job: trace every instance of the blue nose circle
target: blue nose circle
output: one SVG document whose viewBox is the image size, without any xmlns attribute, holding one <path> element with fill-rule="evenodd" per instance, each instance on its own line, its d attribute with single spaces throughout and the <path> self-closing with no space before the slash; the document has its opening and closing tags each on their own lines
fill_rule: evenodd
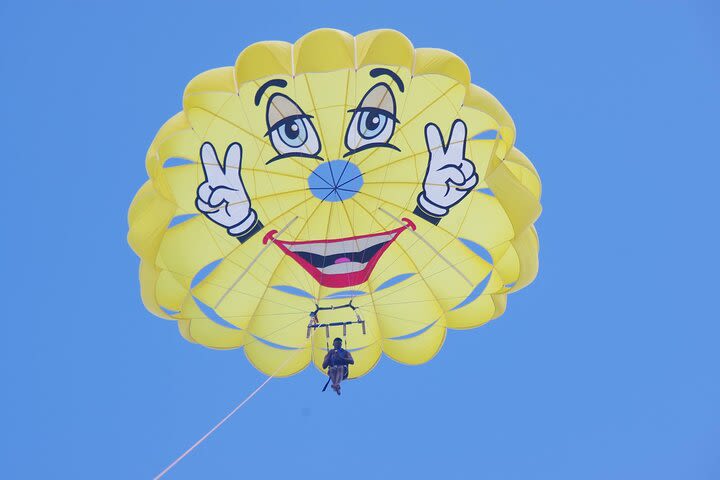
<svg viewBox="0 0 720 480">
<path fill-rule="evenodd" d="M 309 187 L 314 196 L 325 201 L 335 202 L 347 200 L 358 193 L 363 184 L 362 174 L 357 166 L 349 160 L 337 159 L 321 163 L 308 177 Z"/>
</svg>

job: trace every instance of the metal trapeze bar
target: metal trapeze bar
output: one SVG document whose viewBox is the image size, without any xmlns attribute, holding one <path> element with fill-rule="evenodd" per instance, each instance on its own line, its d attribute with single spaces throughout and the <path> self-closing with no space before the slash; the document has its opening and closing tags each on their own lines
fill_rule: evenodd
<svg viewBox="0 0 720 480">
<path fill-rule="evenodd" d="M 319 311 L 332 310 L 333 310 L 345 308 L 349 308 L 353 310 L 354 311 L 358 308 L 353 305 L 352 304 L 352 299 L 349 303 L 341 305 L 334 305 L 327 307 L 321 307 L 316 304 L 316 309 L 312 312 L 310 313 L 311 317 L 314 313 L 316 316 Z"/>
<path fill-rule="evenodd" d="M 347 325 L 356 324 L 361 324 L 363 336 L 366 334 L 366 327 L 365 322 L 357 311 L 357 307 L 353 306 L 351 300 L 349 303 L 337 306 L 321 307 L 316 304 L 316 309 L 309 314 L 310 318 L 310 322 L 307 326 L 306 338 L 310 338 L 311 333 L 314 329 L 321 328 L 325 328 L 327 338 L 330 338 L 330 327 L 335 326 L 343 326 L 343 336 L 347 336 Z M 318 313 L 321 311 L 341 309 L 343 308 L 348 308 L 352 309 L 356 316 L 356 320 L 352 321 L 325 323 L 320 323 L 318 319 Z"/>
</svg>

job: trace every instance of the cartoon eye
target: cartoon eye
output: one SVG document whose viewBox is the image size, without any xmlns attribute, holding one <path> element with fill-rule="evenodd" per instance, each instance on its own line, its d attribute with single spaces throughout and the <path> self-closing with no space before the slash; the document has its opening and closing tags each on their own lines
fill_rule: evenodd
<svg viewBox="0 0 720 480">
<path fill-rule="evenodd" d="M 271 134 L 275 136 L 273 143 L 274 145 L 279 138 L 288 148 L 298 148 L 304 145 L 308 138 L 308 119 L 303 117 L 297 117 L 293 118 L 288 118 L 279 122 Z"/>
<path fill-rule="evenodd" d="M 388 115 L 388 114 L 378 109 L 365 109 L 361 111 L 357 124 L 358 132 L 363 139 L 374 139 L 380 136 L 385 130 L 388 121 L 393 121 Z"/>
<path fill-rule="evenodd" d="M 277 93 L 268 101 L 267 113 L 268 135 L 273 147 L 279 155 L 271 159 L 267 163 L 284 158 L 293 156 L 319 158 L 317 155 L 320 150 L 320 141 L 311 120 L 312 116 L 305 114 L 299 106 L 287 96 Z"/>
<path fill-rule="evenodd" d="M 367 148 L 378 147 L 388 147 L 399 150 L 389 142 L 394 132 L 395 126 L 398 121 L 395 116 L 395 101 L 392 91 L 386 83 L 379 83 L 368 91 L 363 98 L 357 108 L 351 110 L 353 115 L 346 134 L 345 143 L 349 151 L 345 156 L 351 155 Z"/>
</svg>

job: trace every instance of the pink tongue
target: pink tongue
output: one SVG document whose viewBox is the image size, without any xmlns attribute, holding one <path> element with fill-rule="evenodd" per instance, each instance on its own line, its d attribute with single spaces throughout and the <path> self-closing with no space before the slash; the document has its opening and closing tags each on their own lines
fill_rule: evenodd
<svg viewBox="0 0 720 480">
<path fill-rule="evenodd" d="M 345 257 L 341 257 L 335 260 L 334 264 L 339 264 L 348 262 L 352 261 L 349 258 Z"/>
</svg>

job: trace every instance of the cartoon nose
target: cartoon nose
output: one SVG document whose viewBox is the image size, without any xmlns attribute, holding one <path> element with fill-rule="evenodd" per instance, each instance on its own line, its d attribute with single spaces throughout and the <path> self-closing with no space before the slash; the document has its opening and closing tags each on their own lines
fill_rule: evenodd
<svg viewBox="0 0 720 480">
<path fill-rule="evenodd" d="M 309 187 L 314 196 L 324 201 L 336 202 L 346 200 L 358 193 L 363 184 L 362 174 L 359 168 L 349 160 L 339 159 L 335 159 L 318 165 L 308 178 Z"/>
</svg>

